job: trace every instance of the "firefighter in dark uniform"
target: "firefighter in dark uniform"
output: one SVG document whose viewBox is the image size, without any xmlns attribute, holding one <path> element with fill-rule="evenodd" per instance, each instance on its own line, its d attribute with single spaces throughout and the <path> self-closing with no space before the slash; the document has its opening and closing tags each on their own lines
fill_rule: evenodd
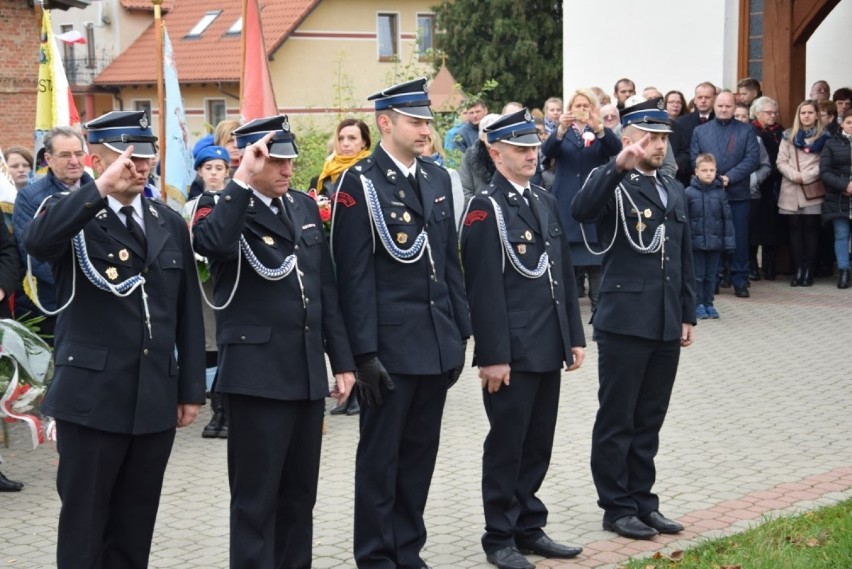
<svg viewBox="0 0 852 569">
<path fill-rule="evenodd" d="M 658 497 L 651 491 L 656 477 L 654 461 L 677 370 L 681 348 L 692 345 L 695 313 L 694 275 L 684 190 L 679 182 L 657 172 L 665 156 L 668 134 L 672 132 L 667 115 L 657 99 L 626 109 L 622 117 L 622 140 L 624 147 L 617 157 L 593 171 L 572 204 L 572 215 L 580 222 L 596 222 L 601 243 L 610 248 L 604 254 L 600 299 L 592 321 L 599 354 L 599 409 L 593 431 L 591 466 L 603 516 L 603 528 L 633 539 L 649 539 L 660 533 L 678 533 L 684 527 L 660 514 Z"/>
<path fill-rule="evenodd" d="M 419 555 L 427 537 L 423 514 L 437 455 L 442 414 L 448 388 L 456 381 L 464 363 L 465 343 L 471 332 L 460 267 L 450 178 L 445 169 L 419 157 L 430 139 L 429 126 L 432 116 L 423 78 L 389 88 L 368 98 L 374 101 L 381 139 L 372 156 L 351 167 L 342 178 L 336 193 L 331 240 L 344 318 L 357 365 L 359 396 L 362 404 L 355 481 L 354 555 L 359 568 L 392 568 L 419 569 L 427 565 Z"/>
<path fill-rule="evenodd" d="M 165 205 L 142 197 L 156 142 L 143 111 L 113 111 L 87 124 L 92 164 L 99 177 L 76 190 L 52 196 L 24 232 L 23 243 L 29 255 L 51 263 L 61 310 L 56 324 L 55 376 L 41 410 L 56 420 L 59 460 L 57 487 L 61 502 L 57 549 L 58 568 L 123 567 L 143 569 L 147 564 L 164 473 L 175 435 L 175 428 L 191 424 L 205 398 L 203 329 L 200 299 L 189 235 L 183 218 Z"/>
<path fill-rule="evenodd" d="M 484 445 L 482 489 L 486 525 L 482 543 L 488 561 L 501 569 L 535 569 L 521 553 L 532 553 L 546 557 L 569 558 L 578 555 L 583 549 L 554 543 L 543 531 L 549 511 L 536 495 L 546 475 L 550 461 L 557 416 L 562 367 L 569 371 L 579 368 L 583 361 L 585 342 L 568 244 L 559 222 L 555 199 L 545 190 L 528 182 L 536 172 L 540 138 L 527 108 L 503 116 L 484 130 L 497 171 L 490 185 L 471 199 L 461 230 L 461 252 L 475 341 L 474 364 L 478 366 L 490 429 Z"/>
<path fill-rule="evenodd" d="M 316 500 L 325 398 L 330 395 L 324 353 L 328 353 L 336 384 L 331 394 L 344 402 L 354 384 L 354 365 L 340 311 L 330 252 L 315 200 L 288 187 L 298 152 L 285 115 L 254 120 L 234 131 L 238 148 L 244 149 L 243 159 L 227 187 L 218 195 L 203 194 L 193 218 L 194 249 L 210 261 L 214 286 L 219 354 L 217 389 L 223 396 L 229 421 L 228 464 L 231 499 L 230 568 L 237 569 L 272 567 L 311 568 L 312 542 L 312 512 Z"/>
</svg>

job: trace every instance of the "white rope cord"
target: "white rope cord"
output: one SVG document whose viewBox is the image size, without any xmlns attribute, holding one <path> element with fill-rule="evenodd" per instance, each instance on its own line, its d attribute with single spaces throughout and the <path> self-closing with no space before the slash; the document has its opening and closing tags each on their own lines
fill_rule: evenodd
<svg viewBox="0 0 852 569">
<path fill-rule="evenodd" d="M 367 202 L 371 223 L 383 246 L 390 256 L 399 262 L 409 264 L 418 262 L 426 251 L 431 268 L 433 279 L 437 279 L 435 266 L 432 256 L 429 238 L 424 226 L 421 230 L 411 247 L 407 249 L 402 249 L 396 246 L 386 224 L 375 188 L 371 180 L 362 175 L 360 177 Z"/>
<path fill-rule="evenodd" d="M 629 231 L 624 203 L 625 194 L 632 207 L 637 213 L 640 225 L 643 223 L 641 214 L 634 200 L 623 186 L 621 182 L 614 192 L 616 204 L 616 214 L 612 240 L 606 248 L 600 251 L 593 250 L 589 243 L 582 223 L 579 224 L 584 243 L 588 251 L 594 255 L 602 255 L 608 252 L 615 243 L 620 219 L 628 244 L 637 252 L 641 254 L 648 254 L 661 253 L 661 267 L 664 263 L 665 255 L 664 251 L 665 235 L 665 224 L 660 224 L 655 230 L 651 242 L 646 246 L 643 239 L 643 232 L 637 230 L 639 242 L 634 241 Z"/>
</svg>

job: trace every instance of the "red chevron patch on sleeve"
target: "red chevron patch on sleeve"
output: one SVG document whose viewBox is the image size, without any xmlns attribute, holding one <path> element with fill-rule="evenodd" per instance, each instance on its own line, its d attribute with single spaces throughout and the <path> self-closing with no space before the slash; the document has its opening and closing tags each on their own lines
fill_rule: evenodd
<svg viewBox="0 0 852 569">
<path fill-rule="evenodd" d="M 198 208 L 196 211 L 192 221 L 192 227 L 199 221 L 209 215 L 212 211 L 213 207 L 206 207 L 202 208 Z"/>
<path fill-rule="evenodd" d="M 348 208 L 355 205 L 356 203 L 355 199 L 351 195 L 343 191 L 339 191 L 334 194 L 333 199 L 334 203 L 339 203 L 343 205 Z"/>
<path fill-rule="evenodd" d="M 469 226 L 478 221 L 482 221 L 486 219 L 488 215 L 487 211 L 479 210 L 475 210 L 469 212 L 464 221 L 464 226 Z"/>
</svg>

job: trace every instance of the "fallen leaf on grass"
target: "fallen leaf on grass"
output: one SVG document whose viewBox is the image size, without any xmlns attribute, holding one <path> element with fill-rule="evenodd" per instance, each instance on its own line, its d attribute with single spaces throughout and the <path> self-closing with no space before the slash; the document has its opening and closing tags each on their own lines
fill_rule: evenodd
<svg viewBox="0 0 852 569">
<path fill-rule="evenodd" d="M 816 538 L 811 537 L 813 538 L 808 538 L 807 542 L 806 540 L 806 545 L 809 547 L 820 547 L 821 545 L 820 541 Z"/>
<path fill-rule="evenodd" d="M 740 565 L 724 565 L 719 568 L 721 569 L 742 569 L 742 566 Z"/>
<path fill-rule="evenodd" d="M 684 552 L 681 550 L 674 550 L 669 555 L 659 551 L 654 553 L 651 557 L 651 559 L 658 560 L 662 560 L 664 559 L 673 562 L 678 562 L 683 560 L 684 556 Z M 648 567 L 644 568 L 648 569 Z"/>
</svg>

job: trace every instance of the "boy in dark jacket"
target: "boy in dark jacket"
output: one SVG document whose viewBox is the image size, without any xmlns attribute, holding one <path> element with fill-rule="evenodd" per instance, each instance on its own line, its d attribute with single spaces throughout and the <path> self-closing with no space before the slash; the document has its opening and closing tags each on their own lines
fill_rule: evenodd
<svg viewBox="0 0 852 569">
<path fill-rule="evenodd" d="M 733 251 L 735 247 L 734 232 L 731 211 L 721 181 L 717 176 L 716 160 L 712 154 L 705 153 L 697 156 L 695 174 L 685 192 L 691 233 L 695 272 L 697 301 L 696 314 L 697 319 L 719 318 L 719 314 L 713 304 L 716 276 L 723 251 Z"/>
</svg>

